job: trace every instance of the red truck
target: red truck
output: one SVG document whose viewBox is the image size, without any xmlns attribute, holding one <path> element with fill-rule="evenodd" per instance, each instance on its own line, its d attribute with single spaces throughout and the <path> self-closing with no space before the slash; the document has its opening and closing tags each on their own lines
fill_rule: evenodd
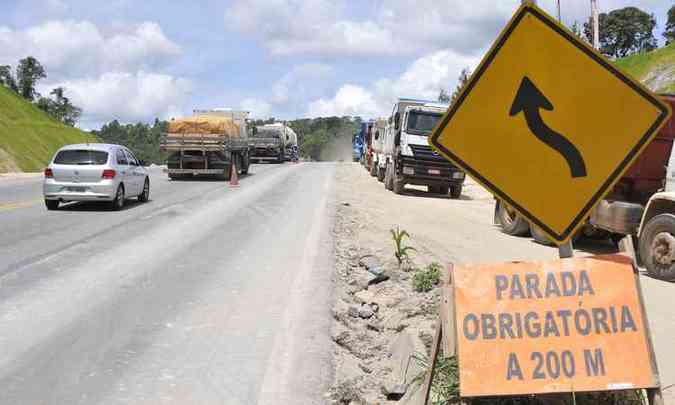
<svg viewBox="0 0 675 405">
<path fill-rule="evenodd" d="M 616 242 L 627 235 L 633 236 L 635 245 L 642 262 L 650 273 L 656 277 L 675 280 L 675 159 L 671 158 L 675 136 L 675 113 L 610 192 L 593 211 L 586 227 L 581 231 L 587 235 L 597 234 L 599 230 L 604 231 Z M 508 205 L 498 202 L 495 211 L 495 222 L 501 225 L 502 231 L 511 235 L 524 235 L 531 233 L 536 241 L 547 244 L 551 243 L 545 234 L 518 215 Z M 675 95 L 663 94 L 659 96 L 675 110 Z"/>
</svg>

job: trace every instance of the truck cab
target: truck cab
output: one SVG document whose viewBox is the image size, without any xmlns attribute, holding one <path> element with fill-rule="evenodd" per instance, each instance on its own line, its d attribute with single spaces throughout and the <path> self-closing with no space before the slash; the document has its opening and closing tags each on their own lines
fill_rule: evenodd
<svg viewBox="0 0 675 405">
<path fill-rule="evenodd" d="M 371 175 L 377 177 L 378 181 L 382 182 L 384 180 L 386 164 L 386 158 L 384 152 L 384 143 L 387 123 L 386 119 L 380 118 L 375 121 L 371 130 L 372 138 L 371 144 L 372 146 L 372 150 Z"/>
<path fill-rule="evenodd" d="M 465 175 L 460 169 L 433 151 L 429 144 L 428 139 L 436 125 L 447 110 L 449 105 L 435 102 L 409 99 L 400 99 L 394 106 L 387 128 L 384 143 L 385 163 L 385 187 L 401 195 L 406 184 L 427 186 L 429 192 L 440 194 L 449 194 L 453 198 L 459 198 L 461 194 Z"/>
<path fill-rule="evenodd" d="M 363 139 L 363 135 L 362 130 L 353 134 L 352 141 L 352 157 L 354 162 L 358 162 L 362 159 L 364 143 Z"/>
</svg>

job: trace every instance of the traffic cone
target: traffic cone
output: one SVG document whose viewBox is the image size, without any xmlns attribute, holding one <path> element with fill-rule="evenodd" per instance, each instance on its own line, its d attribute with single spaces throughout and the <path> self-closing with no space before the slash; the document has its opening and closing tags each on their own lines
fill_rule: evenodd
<svg viewBox="0 0 675 405">
<path fill-rule="evenodd" d="M 235 163 L 233 158 L 231 165 L 230 183 L 229 186 L 232 187 L 239 187 L 238 175 L 237 170 Z"/>
</svg>

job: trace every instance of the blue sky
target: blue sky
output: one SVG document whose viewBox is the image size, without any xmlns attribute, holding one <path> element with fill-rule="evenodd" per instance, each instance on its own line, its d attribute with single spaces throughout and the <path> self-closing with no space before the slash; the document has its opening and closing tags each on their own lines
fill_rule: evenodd
<svg viewBox="0 0 675 405">
<path fill-rule="evenodd" d="M 94 128 L 113 119 L 129 122 L 144 121 L 187 114 L 194 108 L 230 107 L 250 109 L 255 116 L 285 118 L 332 115 L 360 115 L 370 117 L 386 114 L 394 98 L 399 96 L 434 98 L 441 87 L 453 89 L 461 68 L 474 67 L 518 5 L 519 0 L 380 0 L 374 1 L 318 0 L 106 0 L 4 0 L 0 19 L 0 64 L 15 65 L 17 60 L 29 54 L 35 56 L 46 66 L 49 76 L 40 86 L 41 93 L 61 84 L 85 112 L 81 127 Z M 674 4 L 672 0 L 599 0 L 602 12 L 631 4 L 655 15 L 658 23 L 656 34 L 660 39 L 667 9 Z M 589 0 L 561 0 L 564 21 L 585 20 L 590 13 Z M 555 0 L 540 0 L 539 5 L 550 12 L 555 10 Z"/>
</svg>

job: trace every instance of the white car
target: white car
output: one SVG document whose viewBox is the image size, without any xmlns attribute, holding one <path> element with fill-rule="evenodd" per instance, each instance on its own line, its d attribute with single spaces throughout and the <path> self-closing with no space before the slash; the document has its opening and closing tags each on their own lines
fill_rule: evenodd
<svg viewBox="0 0 675 405">
<path fill-rule="evenodd" d="M 142 162 L 137 159 L 129 149 L 119 145 L 90 143 L 86 144 L 67 145 L 58 150 L 44 172 L 43 192 L 46 206 L 48 210 L 57 210 L 61 202 L 80 201 L 103 201 L 109 203 L 112 210 L 121 210 L 127 198 L 136 197 L 142 202 L 149 201 L 150 185 L 149 175 Z"/>
</svg>

